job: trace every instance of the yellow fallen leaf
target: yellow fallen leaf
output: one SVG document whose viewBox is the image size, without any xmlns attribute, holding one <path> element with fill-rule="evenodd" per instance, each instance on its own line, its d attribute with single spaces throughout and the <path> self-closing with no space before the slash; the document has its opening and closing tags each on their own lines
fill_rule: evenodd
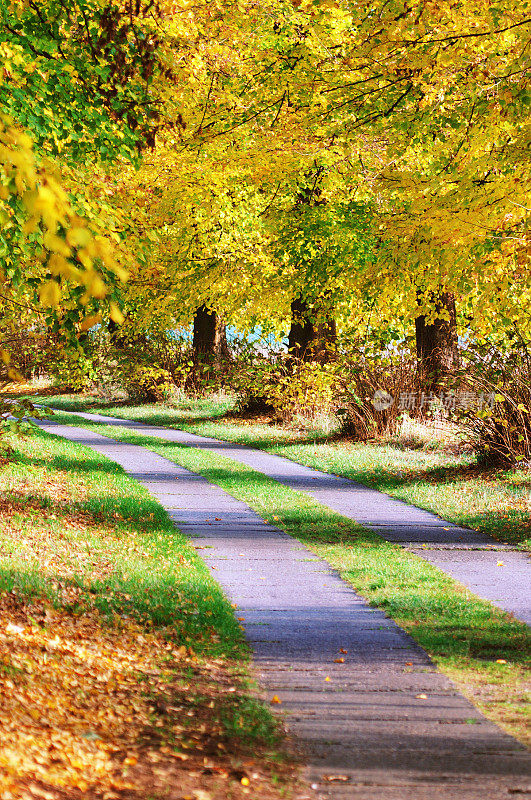
<svg viewBox="0 0 531 800">
<path fill-rule="evenodd" d="M 241 780 L 241 784 L 244 786 L 249 786 L 250 782 L 249 778 L 245 777 L 242 777 Z"/>
<path fill-rule="evenodd" d="M 500 560 L 497 561 L 497 566 L 504 566 L 504 562 Z"/>
<path fill-rule="evenodd" d="M 506 664 L 508 662 L 504 659 L 498 659 L 497 658 L 496 663 L 502 664 Z"/>
<path fill-rule="evenodd" d="M 328 676 L 326 676 L 324 680 L 327 682 L 328 682 L 332 679 Z"/>
<path fill-rule="evenodd" d="M 334 659 L 334 663 L 344 663 L 345 661 L 345 659 L 341 657 L 341 658 Z"/>
<path fill-rule="evenodd" d="M 418 694 L 417 696 L 416 694 L 416 699 L 428 699 L 427 695 L 425 694 Z"/>
<path fill-rule="evenodd" d="M 274 695 L 271 700 L 270 703 L 273 704 L 279 704 L 282 702 L 278 696 L 276 695 Z"/>
</svg>

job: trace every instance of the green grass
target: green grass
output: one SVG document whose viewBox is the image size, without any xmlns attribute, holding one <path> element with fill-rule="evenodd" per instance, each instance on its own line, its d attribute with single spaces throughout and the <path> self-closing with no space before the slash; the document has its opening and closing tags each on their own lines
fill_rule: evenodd
<svg viewBox="0 0 531 800">
<path fill-rule="evenodd" d="M 474 595 L 427 562 L 365 530 L 353 522 L 331 511 L 303 493 L 294 491 L 239 463 L 210 453 L 147 437 L 123 428 L 91 424 L 81 418 L 59 415 L 57 420 L 94 430 L 120 440 L 142 445 L 189 469 L 202 475 L 254 509 L 265 519 L 307 544 L 315 553 L 324 558 L 373 605 L 383 609 L 414 638 L 487 714 L 517 735 L 522 736 L 525 707 L 522 685 L 528 664 L 529 635 L 527 627 Z"/>
<path fill-rule="evenodd" d="M 0 466 L 0 594 L 9 593 L 21 603 L 44 599 L 74 618 L 95 610 L 106 627 L 121 626 L 130 621 L 162 636 L 170 648 L 186 648 L 198 665 L 221 664 L 239 690 L 217 705 L 211 716 L 216 714 L 229 741 L 237 736 L 247 748 L 254 742 L 265 748 L 277 748 L 280 742 L 278 725 L 269 708 L 254 698 L 255 688 L 248 676 L 249 650 L 232 607 L 195 549 L 174 525 L 161 505 L 137 482 L 127 476 L 119 465 L 87 448 L 33 428 L 27 437 L 12 440 L 14 450 L 8 462 Z M 0 661 L 0 674 L 10 666 Z M 154 664 L 161 654 L 154 653 Z"/>
<path fill-rule="evenodd" d="M 435 513 L 448 520 L 489 534 L 500 541 L 524 547 L 531 547 L 531 476 L 529 471 L 515 469 L 485 472 L 478 468 L 470 455 L 454 455 L 441 449 L 433 450 L 410 449 L 389 444 L 360 444 L 337 439 L 320 431 L 306 431 L 274 425 L 239 420 L 226 415 L 231 405 L 230 399 L 213 397 L 183 400 L 175 407 L 156 404 L 116 406 L 72 395 L 41 399 L 47 404 L 70 411 L 82 410 L 95 411 L 122 418 L 171 427 L 177 427 L 196 433 L 256 447 L 318 469 L 349 478 Z"/>
<path fill-rule="evenodd" d="M 87 603 L 111 618 L 116 614 L 136 619 L 158 628 L 165 627 L 179 644 L 192 645 L 196 651 L 213 656 L 242 657 L 245 648 L 231 608 L 204 564 L 184 537 L 174 526 L 164 510 L 137 482 L 127 477 L 119 466 L 85 448 L 36 431 L 17 448 L 4 480 L 9 482 L 2 497 L 18 511 L 9 527 L 0 531 L 0 590 L 46 595 L 55 603 L 62 602 L 61 597 L 71 596 L 72 611 Z M 49 570 L 43 568 L 32 532 L 36 524 L 45 525 L 40 538 L 58 542 Z M 71 496 L 54 496 L 53 488 L 65 474 L 73 489 Z M 20 496 L 20 485 L 32 487 L 23 500 Z M 10 528 L 15 525 L 19 534 L 14 539 Z M 59 579 L 53 568 L 67 576 Z M 106 526 L 108 535 L 101 535 Z"/>
</svg>

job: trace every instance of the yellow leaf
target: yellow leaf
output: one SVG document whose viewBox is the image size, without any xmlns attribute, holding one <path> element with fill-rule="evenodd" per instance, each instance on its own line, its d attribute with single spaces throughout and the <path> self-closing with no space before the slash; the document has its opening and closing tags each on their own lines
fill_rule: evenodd
<svg viewBox="0 0 531 800">
<path fill-rule="evenodd" d="M 111 320 L 117 324 L 122 324 L 125 318 L 117 304 L 111 301 L 110 306 L 110 316 Z"/>
<path fill-rule="evenodd" d="M 96 273 L 91 273 L 86 280 L 87 292 L 89 296 L 98 298 L 102 298 L 106 295 L 107 290 L 103 281 Z"/>
<path fill-rule="evenodd" d="M 74 247 L 86 247 L 89 243 L 91 239 L 91 233 L 86 227 L 74 227 L 67 231 L 66 238 L 68 244 Z"/>
<path fill-rule="evenodd" d="M 80 331 L 87 331 L 95 325 L 101 322 L 102 318 L 101 314 L 96 314 L 85 318 L 80 326 Z"/>
<path fill-rule="evenodd" d="M 82 248 L 77 251 L 77 258 L 83 265 L 87 269 L 91 269 L 93 264 L 92 258 L 91 258 L 87 248 Z"/>
<path fill-rule="evenodd" d="M 39 293 L 40 300 L 43 305 L 50 307 L 58 306 L 61 294 L 59 285 L 56 281 L 50 280 L 44 283 L 40 288 Z"/>
<path fill-rule="evenodd" d="M 61 255 L 67 257 L 71 254 L 71 249 L 62 238 L 49 231 L 43 236 L 43 244 L 48 250 Z"/>
</svg>

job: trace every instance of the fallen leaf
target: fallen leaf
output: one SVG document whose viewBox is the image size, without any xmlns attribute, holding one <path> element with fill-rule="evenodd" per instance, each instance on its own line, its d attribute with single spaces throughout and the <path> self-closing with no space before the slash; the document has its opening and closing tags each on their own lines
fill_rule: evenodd
<svg viewBox="0 0 531 800">
<path fill-rule="evenodd" d="M 345 661 L 345 659 L 341 657 L 341 658 L 334 659 L 334 663 L 344 663 Z"/>
<path fill-rule="evenodd" d="M 326 676 L 324 680 L 327 682 L 331 681 L 331 678 L 328 676 Z"/>
<path fill-rule="evenodd" d="M 21 626 L 10 623 L 9 622 L 6 626 L 6 632 L 11 633 L 13 633 L 19 635 L 23 633 L 25 629 Z"/>
<path fill-rule="evenodd" d="M 212 800 L 212 798 L 211 794 L 201 789 L 195 789 L 197 790 L 193 790 L 193 796 L 195 800 Z"/>
<path fill-rule="evenodd" d="M 250 781 L 249 778 L 245 777 L 242 777 L 240 783 L 244 786 L 248 786 L 250 785 Z"/>
<path fill-rule="evenodd" d="M 497 658 L 496 663 L 501 664 L 505 664 L 508 662 L 504 659 L 498 659 Z"/>
<path fill-rule="evenodd" d="M 418 694 L 417 696 L 416 694 L 416 699 L 428 699 L 428 696 L 425 694 Z"/>
<path fill-rule="evenodd" d="M 274 695 L 271 699 L 270 703 L 273 704 L 279 704 L 282 702 L 278 696 L 276 695 Z"/>
<path fill-rule="evenodd" d="M 323 775 L 323 780 L 330 783 L 335 782 L 349 782 L 351 779 L 351 777 L 346 775 Z"/>
<path fill-rule="evenodd" d="M 504 566 L 504 562 L 500 560 L 498 560 L 496 566 Z"/>
</svg>

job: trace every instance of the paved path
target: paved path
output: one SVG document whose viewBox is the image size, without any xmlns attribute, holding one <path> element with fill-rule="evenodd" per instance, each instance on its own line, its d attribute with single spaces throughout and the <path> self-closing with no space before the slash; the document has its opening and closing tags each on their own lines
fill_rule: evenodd
<svg viewBox="0 0 531 800">
<path fill-rule="evenodd" d="M 148 425 L 104 415 L 74 412 L 88 420 L 114 426 L 122 426 L 140 433 L 184 445 L 199 448 L 241 462 L 291 488 L 303 491 L 324 505 L 372 530 L 387 540 L 403 545 L 465 585 L 474 593 L 513 614 L 519 619 L 531 624 L 529 559 L 527 554 L 498 542 L 486 535 L 446 522 L 434 514 L 392 498 L 387 495 L 350 480 L 319 471 L 263 451 L 178 430 Z"/>
<path fill-rule="evenodd" d="M 306 754 L 306 776 L 321 796 L 333 800 L 462 800 L 502 800 L 524 796 L 531 760 L 524 748 L 478 712 L 431 663 L 424 651 L 383 613 L 370 607 L 319 558 L 297 541 L 262 521 L 257 514 L 216 486 L 144 448 L 127 444 L 81 429 L 43 420 L 39 425 L 50 432 L 87 446 L 119 463 L 129 475 L 143 484 L 162 504 L 181 530 L 191 538 L 232 602 L 236 603 L 252 648 L 259 680 L 270 696 L 278 695 L 294 738 Z"/>
</svg>

